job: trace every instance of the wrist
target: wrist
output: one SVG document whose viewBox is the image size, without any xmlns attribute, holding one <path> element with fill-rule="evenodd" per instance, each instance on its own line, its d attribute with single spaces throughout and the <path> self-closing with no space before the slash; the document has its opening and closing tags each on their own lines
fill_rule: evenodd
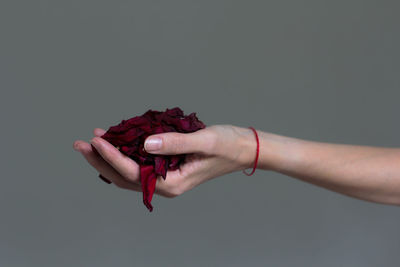
<svg viewBox="0 0 400 267">
<path fill-rule="evenodd" d="M 250 128 L 234 127 L 239 136 L 237 144 L 238 144 L 238 150 L 240 151 L 239 155 L 237 159 L 238 170 L 242 170 L 251 169 L 254 167 L 257 151 L 257 142 L 256 137 L 254 133 Z M 257 168 L 259 168 L 258 166 L 257 164 Z M 261 150 L 261 145 L 260 148 Z"/>
<path fill-rule="evenodd" d="M 257 169 L 267 170 L 280 172 L 290 167 L 296 163 L 299 156 L 298 147 L 302 140 L 261 131 L 256 129 L 259 140 L 259 152 Z M 240 153 L 238 158 L 240 170 L 251 169 L 254 167 L 257 151 L 257 141 L 254 132 L 249 128 L 235 127 L 240 136 L 238 144 L 239 144 Z"/>
</svg>

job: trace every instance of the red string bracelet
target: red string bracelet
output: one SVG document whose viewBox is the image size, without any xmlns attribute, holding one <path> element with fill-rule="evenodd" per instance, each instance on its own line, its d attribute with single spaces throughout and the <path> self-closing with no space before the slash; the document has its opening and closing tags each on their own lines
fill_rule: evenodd
<svg viewBox="0 0 400 267">
<path fill-rule="evenodd" d="M 250 128 L 254 133 L 256 138 L 257 144 L 257 152 L 254 165 L 252 172 L 250 174 L 246 172 L 245 171 L 244 169 L 243 172 L 243 173 L 247 175 L 247 176 L 251 176 L 255 171 L 257 166 L 259 155 L 259 140 L 257 132 L 253 127 L 247 127 Z"/>
</svg>

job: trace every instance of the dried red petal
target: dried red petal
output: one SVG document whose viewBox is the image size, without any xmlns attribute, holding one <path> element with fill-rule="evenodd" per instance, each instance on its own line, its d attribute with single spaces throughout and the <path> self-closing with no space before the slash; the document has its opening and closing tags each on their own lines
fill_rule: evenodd
<svg viewBox="0 0 400 267">
<path fill-rule="evenodd" d="M 168 166 L 168 161 L 165 157 L 161 156 L 156 156 L 155 159 L 155 171 L 156 175 L 161 175 L 165 181 L 166 178 L 166 174 Z"/>
<path fill-rule="evenodd" d="M 170 160 L 169 167 L 172 171 L 173 170 L 177 169 L 179 167 L 180 157 L 176 155 L 174 155 L 170 157 Z"/>
<path fill-rule="evenodd" d="M 155 189 L 157 178 L 159 176 L 166 180 L 167 170 L 176 170 L 184 161 L 186 154 L 174 155 L 159 155 L 147 153 L 144 149 L 144 140 L 150 135 L 168 132 L 175 132 L 188 133 L 196 131 L 206 127 L 206 125 L 197 118 L 196 113 L 192 113 L 186 116 L 179 107 L 177 107 L 161 112 L 150 109 L 140 116 L 133 117 L 127 120 L 122 120 L 118 125 L 112 126 L 107 131 L 102 137 L 116 147 L 119 147 L 121 152 L 137 162 L 140 168 L 140 178 L 143 194 L 143 203 L 151 212 L 153 209 L 151 202 Z"/>
<path fill-rule="evenodd" d="M 152 197 L 155 190 L 156 180 L 157 178 L 154 172 L 154 167 L 151 165 L 143 165 L 145 166 L 140 166 L 140 177 L 143 195 L 143 201 L 144 205 L 148 208 L 150 212 L 154 209 L 153 208 L 151 204 Z"/>
</svg>

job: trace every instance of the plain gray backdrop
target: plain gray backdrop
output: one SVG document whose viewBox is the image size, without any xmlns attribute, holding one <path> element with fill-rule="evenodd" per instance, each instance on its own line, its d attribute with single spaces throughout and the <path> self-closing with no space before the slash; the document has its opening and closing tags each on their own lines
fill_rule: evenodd
<svg viewBox="0 0 400 267">
<path fill-rule="evenodd" d="M 253 126 L 260 130 L 303 139 L 339 143 L 394 147 L 400 146 L 399 106 L 400 88 L 400 1 L 369 0 L 309 1 L 148 0 L 144 1 L 64 0 L 0 0 L 0 72 L 1 160 L 2 180 L 0 188 L 0 266 L 320 266 L 400 266 L 400 208 L 361 201 L 304 183 L 284 175 L 260 170 L 250 177 L 238 172 L 215 179 L 173 199 L 153 196 L 154 211 L 150 214 L 142 203 L 141 193 L 122 190 L 102 182 L 96 172 L 72 146 L 76 139 L 90 140 L 96 127 L 107 128 L 125 119 L 142 114 L 149 109 L 162 110 L 178 106 L 187 114 L 194 111 L 206 125 L 231 124 L 242 127 Z"/>
</svg>

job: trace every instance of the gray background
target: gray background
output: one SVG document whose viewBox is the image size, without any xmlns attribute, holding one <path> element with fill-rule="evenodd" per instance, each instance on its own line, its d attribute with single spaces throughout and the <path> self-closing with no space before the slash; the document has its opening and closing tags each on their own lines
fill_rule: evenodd
<svg viewBox="0 0 400 267">
<path fill-rule="evenodd" d="M 400 245 L 400 208 L 361 201 L 331 192 L 280 174 L 259 170 L 251 177 L 238 173 L 226 175 L 202 185 L 174 199 L 154 197 L 155 212 L 149 213 L 141 201 L 141 194 L 119 189 L 98 179 L 97 172 L 71 147 L 75 139 L 90 141 L 94 127 L 106 128 L 151 109 L 159 110 L 179 106 L 187 113 L 194 112 L 207 124 L 232 124 L 299 138 L 329 142 L 400 147 L 399 105 L 400 65 L 399 1 L 281 1 L 197 1 L 56 0 L 31 1 L 0 0 L 0 10 L 1 165 L 2 179 L 0 190 L 0 266 L 394 266 L 398 266 Z"/>
</svg>

